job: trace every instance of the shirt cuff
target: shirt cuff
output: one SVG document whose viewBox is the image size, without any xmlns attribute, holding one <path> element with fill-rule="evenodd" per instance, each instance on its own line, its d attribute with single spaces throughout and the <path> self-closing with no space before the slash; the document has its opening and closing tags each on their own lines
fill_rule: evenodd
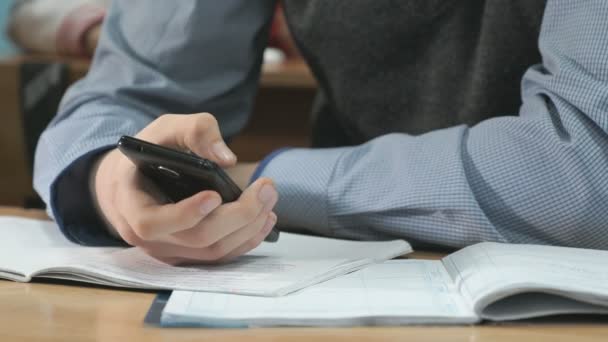
<svg viewBox="0 0 608 342">
<path fill-rule="evenodd" d="M 260 171 L 258 177 L 262 176 L 272 178 L 279 194 L 279 200 L 275 208 L 278 218 L 277 226 L 290 230 L 302 230 L 325 236 L 333 236 L 330 219 L 332 213 L 331 202 L 328 197 L 328 191 L 334 169 L 340 159 L 344 154 L 346 148 L 310 149 L 293 149 L 282 151 L 273 156 L 272 161 L 260 166 Z"/>
<path fill-rule="evenodd" d="M 286 151 L 292 149 L 288 147 L 283 147 L 285 148 L 281 148 L 274 151 L 268 155 L 261 161 L 251 177 L 249 184 L 253 183 L 254 182 L 259 178 L 260 178 L 262 173 L 268 164 L 276 157 L 280 154 Z"/>
<path fill-rule="evenodd" d="M 102 154 L 115 146 L 106 146 L 91 151 L 77 159 L 62 172 L 51 186 L 50 206 L 54 217 L 64 235 L 70 240 L 79 244 L 91 246 L 128 246 L 125 242 L 114 237 L 109 233 L 104 221 L 98 212 L 94 203 L 89 184 L 90 173 L 95 162 Z"/>
</svg>

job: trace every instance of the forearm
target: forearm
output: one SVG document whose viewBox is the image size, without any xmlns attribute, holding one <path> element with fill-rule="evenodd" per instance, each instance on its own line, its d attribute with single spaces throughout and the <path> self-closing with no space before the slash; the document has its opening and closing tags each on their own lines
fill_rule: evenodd
<svg viewBox="0 0 608 342">
<path fill-rule="evenodd" d="M 257 36 L 264 36 L 274 2 L 227 1 L 220 4 L 188 0 L 169 2 L 160 0 L 150 1 L 116 0 L 106 19 L 112 24 L 106 25 L 95 58 L 86 78 L 72 86 L 64 97 L 59 112 L 40 137 L 35 156 L 34 186 L 49 207 L 49 213 L 67 226 L 65 218 L 80 226 L 78 212 L 92 209 L 89 192 L 71 190 L 88 189 L 89 176 L 80 174 L 83 169 L 90 170 L 90 154 L 103 152 L 114 147 L 121 135 L 135 135 L 162 114 L 209 112 L 217 116 L 222 133 L 229 137 L 236 134 L 246 123 L 255 92 L 264 44 Z M 225 33 L 216 18 L 229 18 L 234 21 L 229 32 Z M 72 194 L 73 201 L 60 194 Z M 166 58 L 169 50 L 174 58 Z M 201 29 L 200 23 L 207 25 L 205 29 Z"/>
<path fill-rule="evenodd" d="M 319 233 L 348 238 L 381 239 L 398 237 L 440 245 L 458 247 L 481 241 L 499 241 L 548 244 L 607 249 L 608 193 L 605 171 L 608 167 L 607 134 L 608 64 L 604 62 L 608 52 L 605 33 L 608 29 L 608 7 L 604 1 L 570 2 L 553 1 L 548 4 L 540 40 L 545 65 L 531 68 L 523 79 L 523 104 L 519 117 L 505 117 L 488 120 L 472 128 L 455 127 L 415 137 L 399 134 L 385 136 L 358 147 L 323 150 L 291 150 L 280 155 L 267 166 L 263 174 L 275 180 L 281 197 L 277 209 L 280 226 L 308 228 Z"/>
<path fill-rule="evenodd" d="M 280 199 L 276 209 L 281 227 L 307 229 L 319 234 L 345 238 L 370 240 L 400 238 L 439 245 L 457 247 L 480 241 L 504 241 L 504 237 L 500 235 L 480 210 L 469 188 L 461 160 L 461 147 L 468 131 L 465 127 L 457 127 L 417 137 L 395 134 L 384 136 L 357 147 L 313 150 L 297 149 L 287 151 L 279 155 L 265 168 L 263 175 L 276 181 Z"/>
</svg>

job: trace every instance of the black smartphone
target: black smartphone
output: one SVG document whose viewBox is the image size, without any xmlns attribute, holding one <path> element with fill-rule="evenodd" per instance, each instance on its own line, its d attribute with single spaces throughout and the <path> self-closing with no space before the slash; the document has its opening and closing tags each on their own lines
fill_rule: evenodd
<svg viewBox="0 0 608 342">
<path fill-rule="evenodd" d="M 200 157 L 191 153 L 183 152 L 148 142 L 128 136 L 122 136 L 117 145 L 118 149 L 136 165 L 139 171 L 154 183 L 165 196 L 172 202 L 176 202 L 194 195 L 200 191 L 209 190 L 217 191 L 222 198 L 223 202 L 231 202 L 237 200 L 243 192 L 218 165 L 212 161 Z M 279 231 L 275 227 L 267 237 L 264 241 L 275 242 L 279 239 Z"/>
</svg>

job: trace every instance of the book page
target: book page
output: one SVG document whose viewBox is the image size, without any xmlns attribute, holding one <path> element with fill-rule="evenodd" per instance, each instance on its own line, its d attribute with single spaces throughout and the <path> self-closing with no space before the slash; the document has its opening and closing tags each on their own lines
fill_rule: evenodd
<svg viewBox="0 0 608 342">
<path fill-rule="evenodd" d="M 356 266 L 345 259 L 320 259 L 308 260 L 274 256 L 247 256 L 239 257 L 236 261 L 221 265 L 205 265 L 171 266 L 163 263 L 149 256 L 136 248 L 131 248 L 93 259 L 89 259 L 86 264 L 74 265 L 82 272 L 90 272 L 94 270 L 94 274 L 101 275 L 119 284 L 130 286 L 149 288 L 236 293 L 264 296 L 278 296 L 296 290 L 312 281 L 314 283 L 325 280 L 333 269 L 341 270 L 344 265 Z M 344 269 L 341 273 L 348 272 Z"/>
<path fill-rule="evenodd" d="M 411 252 L 411 247 L 403 241 L 365 242 L 340 240 L 286 233 L 282 233 L 278 242 L 274 243 L 263 242 L 258 248 L 227 264 L 214 265 L 170 266 L 149 256 L 137 248 L 122 249 L 111 253 L 97 253 L 88 257 L 84 255 L 76 261 L 72 259 L 60 269 L 55 268 L 52 272 L 73 272 L 110 279 L 118 285 L 136 287 L 247 294 L 261 296 L 276 296 L 283 295 L 361 268 L 375 261 L 382 261 Z"/>
<path fill-rule="evenodd" d="M 560 296 L 565 296 L 590 303 L 602 305 L 608 304 L 608 251 L 546 246 L 491 243 L 481 243 L 466 248 L 447 256 L 443 261 L 448 271 L 465 297 L 473 303 L 477 313 L 482 316 L 487 306 L 501 298 L 522 293 L 538 293 L 543 292 Z M 526 312 L 537 312 L 549 313 L 545 303 L 535 303 L 532 296 L 526 296 L 528 307 L 521 306 L 521 312 L 517 313 L 514 303 L 525 303 L 515 300 L 507 302 L 511 317 L 526 317 Z M 574 308 L 572 304 L 562 300 L 553 301 L 565 307 Z M 493 311 L 493 318 L 500 318 L 499 312 Z M 539 296 L 535 297 L 546 302 L 546 296 Z M 565 309 L 555 306 L 556 312 Z"/>
<path fill-rule="evenodd" d="M 179 291 L 173 293 L 163 313 L 163 324 L 221 325 L 235 324 L 268 326 L 277 325 L 299 325 L 334 326 L 360 324 L 391 324 L 453 322 L 468 323 L 476 321 L 476 317 L 462 299 L 440 261 L 410 260 L 394 260 L 379 264 L 375 264 L 366 268 L 299 291 L 283 297 L 273 298 L 254 297 L 237 295 Z"/>
<path fill-rule="evenodd" d="M 408 254 L 412 252 L 412 248 L 407 242 L 402 240 L 384 241 L 356 241 L 333 239 L 321 237 L 288 233 L 282 232 L 278 243 L 268 243 L 264 242 L 257 248 L 249 253 L 249 255 L 278 256 L 288 256 L 295 259 L 331 259 L 333 258 L 355 260 L 367 259 L 377 261 L 381 261 Z"/>
<path fill-rule="evenodd" d="M 49 221 L 38 220 L 7 216 L 0 216 L 0 230 L 2 233 L 2 239 L 0 239 L 0 248 L 21 248 L 25 247 L 34 249 L 37 248 L 63 247 L 73 247 L 78 248 L 78 245 L 69 241 L 62 233 L 56 223 Z"/>
<path fill-rule="evenodd" d="M 0 231 L 2 235 L 0 242 L 0 277 L 21 281 L 29 281 L 29 277 L 36 271 L 42 268 L 54 265 L 57 265 L 56 261 L 61 258 L 56 255 L 62 252 L 55 253 L 48 248 L 56 249 L 71 248 L 78 248 L 78 245 L 71 242 L 64 236 L 54 222 L 6 216 L 0 216 Z"/>
<path fill-rule="evenodd" d="M 206 265 L 175 267 L 161 262 L 147 255 L 140 248 L 96 248 L 80 246 L 67 240 L 54 222 L 5 217 L 0 219 L 0 228 L 10 232 L 0 243 L 0 276 L 27 282 L 30 275 L 69 279 L 86 280 L 105 284 L 112 283 L 118 286 L 161 289 L 175 289 L 237 293 L 267 296 L 282 295 L 360 268 L 375 261 L 382 261 L 411 252 L 410 245 L 403 241 L 368 242 L 348 241 L 284 233 L 277 243 L 264 243 L 246 255 L 228 264 L 215 266 Z"/>
<path fill-rule="evenodd" d="M 94 259 L 88 259 L 86 263 L 78 265 L 79 272 L 91 271 L 124 285 L 141 287 L 245 294 L 263 296 L 276 296 L 283 295 L 363 267 L 375 261 L 382 261 L 411 252 L 411 246 L 404 241 L 365 242 L 340 240 L 286 233 L 282 233 L 278 242 L 274 243 L 263 242 L 259 247 L 234 261 L 221 265 L 169 266 L 152 258 L 136 248 L 122 250 Z"/>
</svg>

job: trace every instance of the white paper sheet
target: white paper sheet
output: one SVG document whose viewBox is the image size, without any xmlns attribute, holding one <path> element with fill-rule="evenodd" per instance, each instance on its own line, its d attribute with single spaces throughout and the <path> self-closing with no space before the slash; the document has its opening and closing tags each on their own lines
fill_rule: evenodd
<svg viewBox="0 0 608 342">
<path fill-rule="evenodd" d="M 147 255 L 140 248 L 94 248 L 80 246 L 67 241 L 54 223 L 20 218 L 0 217 L 0 229 L 7 238 L 0 241 L 0 270 L 28 275 L 49 272 L 55 277 L 69 278 L 70 273 L 83 275 L 90 279 L 101 278 L 118 286 L 139 287 L 158 289 L 183 289 L 201 291 L 212 291 L 269 296 L 282 295 L 360 268 L 376 261 L 382 261 L 411 252 L 411 247 L 404 241 L 370 242 L 347 241 L 283 233 L 277 243 L 263 243 L 260 247 L 231 263 L 214 266 L 207 265 L 178 267 L 165 264 Z M 17 279 L 13 280 L 26 281 L 30 279 Z M 11 275 L 5 272 L 4 276 Z"/>
<path fill-rule="evenodd" d="M 353 273 L 313 286 L 283 297 L 267 298 L 238 295 L 174 291 L 163 313 L 163 323 L 167 325 L 193 324 L 198 325 L 229 325 L 240 324 L 245 326 L 300 325 L 334 326 L 358 324 L 373 322 L 380 324 L 393 324 L 435 322 L 439 321 L 467 323 L 477 321 L 471 309 L 462 299 L 440 261 L 410 260 L 397 260 L 374 265 Z"/>
</svg>

